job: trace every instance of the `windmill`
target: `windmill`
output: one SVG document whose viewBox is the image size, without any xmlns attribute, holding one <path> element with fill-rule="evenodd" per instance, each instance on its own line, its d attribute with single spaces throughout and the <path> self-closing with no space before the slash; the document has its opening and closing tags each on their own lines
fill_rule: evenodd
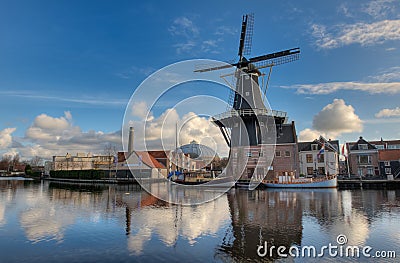
<svg viewBox="0 0 400 263">
<path fill-rule="evenodd" d="M 288 120 L 286 112 L 268 110 L 265 106 L 262 94 L 258 83 L 258 78 L 262 75 L 259 69 L 274 66 L 294 61 L 299 58 L 300 48 L 294 48 L 273 53 L 254 57 L 248 59 L 244 56 L 250 55 L 254 22 L 254 14 L 248 14 L 243 16 L 242 21 L 240 38 L 238 54 L 239 58 L 238 62 L 209 67 L 205 68 L 195 69 L 194 72 L 205 72 L 235 67 L 236 86 L 234 93 L 232 91 L 232 108 L 231 110 L 213 117 L 213 121 L 220 129 L 228 146 L 253 146 L 263 144 L 270 137 L 266 128 L 268 123 L 275 122 L 278 127 Z"/>
</svg>

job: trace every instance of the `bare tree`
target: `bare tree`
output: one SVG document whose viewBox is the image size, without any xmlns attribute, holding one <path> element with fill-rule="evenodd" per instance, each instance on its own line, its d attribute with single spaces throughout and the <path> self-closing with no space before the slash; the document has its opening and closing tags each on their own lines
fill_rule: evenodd
<svg viewBox="0 0 400 263">
<path fill-rule="evenodd" d="M 11 162 L 12 168 L 14 171 L 16 168 L 16 166 L 20 164 L 20 158 L 19 154 L 15 154 L 17 155 L 14 155 Z"/>
<path fill-rule="evenodd" d="M 0 162 L 0 170 L 4 170 L 8 171 L 12 160 L 12 156 L 10 155 L 3 155 L 3 156 Z"/>
<path fill-rule="evenodd" d="M 105 145 L 104 150 L 104 154 L 108 157 L 107 160 L 108 167 L 109 171 L 109 177 L 111 177 L 111 169 L 113 164 L 115 160 L 114 159 L 117 152 L 116 146 L 110 143 L 109 143 Z"/>
<path fill-rule="evenodd" d="M 43 165 L 43 158 L 39 156 L 35 156 L 30 160 L 29 164 L 33 167 L 37 167 Z"/>
</svg>

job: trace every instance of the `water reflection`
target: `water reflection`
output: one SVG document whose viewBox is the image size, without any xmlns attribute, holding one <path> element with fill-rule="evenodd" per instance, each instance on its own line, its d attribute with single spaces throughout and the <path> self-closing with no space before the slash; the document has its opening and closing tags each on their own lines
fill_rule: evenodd
<svg viewBox="0 0 400 263">
<path fill-rule="evenodd" d="M 396 206 L 395 214 L 399 215 L 399 192 L 371 191 L 366 192 L 358 191 L 339 191 L 335 189 L 325 190 L 269 190 L 255 191 L 234 190 L 227 193 L 232 223 L 232 227 L 227 230 L 219 251 L 217 253 L 218 257 L 224 259 L 229 258 L 239 262 L 244 261 L 253 261 L 274 260 L 279 258 L 275 249 L 272 256 L 268 255 L 264 258 L 260 258 L 257 254 L 257 246 L 267 241 L 270 246 L 284 246 L 288 248 L 293 245 L 300 247 L 312 245 L 318 248 L 329 243 L 336 244 L 336 237 L 340 234 L 346 235 L 348 239 L 347 245 L 372 245 L 376 249 L 388 249 L 393 248 L 393 243 L 386 241 L 382 243 L 374 241 L 381 233 L 371 232 L 375 221 L 380 222 L 386 213 L 385 205 L 390 204 L 392 210 Z M 389 223 L 386 228 L 397 231 L 397 226 Z M 324 260 L 339 261 L 345 261 L 348 259 L 338 259 L 332 258 Z M 399 245 L 398 235 L 392 239 Z M 303 259 L 296 259 L 296 261 L 309 262 Z"/>
<path fill-rule="evenodd" d="M 198 238 L 216 235 L 220 228 L 229 223 L 230 216 L 228 207 L 225 198 L 220 198 L 212 202 L 207 203 L 200 206 L 186 206 L 170 205 L 157 199 L 150 195 L 146 194 L 141 196 L 140 200 L 133 198 L 123 196 L 123 201 L 126 205 L 126 215 L 128 242 L 128 247 L 129 251 L 136 255 L 143 253 L 143 247 L 153 237 L 155 237 L 168 247 L 174 246 L 180 241 L 186 242 L 190 245 L 196 244 Z M 153 209 L 156 205 L 157 209 Z"/>
<path fill-rule="evenodd" d="M 260 258 L 257 254 L 257 246 L 265 241 L 272 245 L 289 247 L 293 245 L 299 246 L 312 245 L 320 246 L 335 242 L 337 234 L 345 234 L 348 238 L 348 245 L 368 245 L 378 249 L 390 249 L 397 250 L 400 245 L 400 235 L 397 229 L 400 223 L 400 190 L 382 191 L 364 191 L 312 190 L 264 190 L 252 191 L 233 189 L 214 201 L 197 206 L 172 205 L 156 198 L 134 185 L 111 185 L 40 183 L 17 181 L 0 181 L 0 243 L 3 262 L 61 262 L 78 261 L 83 258 L 93 262 L 126 261 L 196 261 L 200 262 L 211 261 L 233 262 L 252 261 L 293 261 L 293 259 L 279 258 L 276 252 L 270 257 Z M 172 193 L 176 199 L 180 196 L 195 196 L 199 192 L 192 192 L 187 188 L 181 191 L 176 187 Z M 335 258 L 323 261 L 347 261 Z M 295 259 L 296 262 L 308 262 L 308 260 Z M 17 253 L 23 247 L 24 253 Z M 216 194 L 212 192 L 204 194 Z"/>
</svg>

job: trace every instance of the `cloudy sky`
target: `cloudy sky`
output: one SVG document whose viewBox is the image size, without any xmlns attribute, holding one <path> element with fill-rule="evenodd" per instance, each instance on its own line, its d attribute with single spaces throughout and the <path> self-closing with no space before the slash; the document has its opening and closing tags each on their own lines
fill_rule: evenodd
<svg viewBox="0 0 400 263">
<path fill-rule="evenodd" d="M 47 156 L 79 152 L 101 152 L 105 143 L 119 144 L 126 105 L 133 92 L 151 73 L 170 64 L 189 59 L 212 59 L 226 61 L 237 60 L 241 16 L 246 13 L 256 14 L 251 57 L 295 47 L 301 47 L 301 57 L 298 61 L 273 68 L 268 94 L 268 100 L 273 109 L 287 111 L 291 119 L 296 121 L 298 135 L 301 140 L 315 139 L 320 134 L 343 141 L 352 141 L 363 135 L 367 140 L 400 138 L 400 2 L 395 0 L 351 1 L 335 1 L 252 1 L 246 5 L 241 1 L 230 1 L 229 4 L 216 1 L 144 1 L 140 2 L 122 1 L 117 4 L 105 1 L 86 2 L 68 1 L 2 1 L 0 12 L 0 110 L 0 153 L 21 154 L 25 159 L 35 155 Z M 159 116 L 172 111 L 170 105 L 153 112 L 151 118 L 160 122 Z M 202 132 L 186 132 L 198 141 L 208 131 L 204 128 Z M 176 118 L 183 118 L 184 114 L 177 112 Z"/>
</svg>

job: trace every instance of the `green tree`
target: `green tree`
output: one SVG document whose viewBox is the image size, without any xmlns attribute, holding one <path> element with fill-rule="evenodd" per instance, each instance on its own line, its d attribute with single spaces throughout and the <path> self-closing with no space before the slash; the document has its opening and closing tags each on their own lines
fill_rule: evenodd
<svg viewBox="0 0 400 263">
<path fill-rule="evenodd" d="M 32 175 L 32 169 L 30 165 L 28 163 L 25 167 L 25 174 L 28 175 Z"/>
</svg>

